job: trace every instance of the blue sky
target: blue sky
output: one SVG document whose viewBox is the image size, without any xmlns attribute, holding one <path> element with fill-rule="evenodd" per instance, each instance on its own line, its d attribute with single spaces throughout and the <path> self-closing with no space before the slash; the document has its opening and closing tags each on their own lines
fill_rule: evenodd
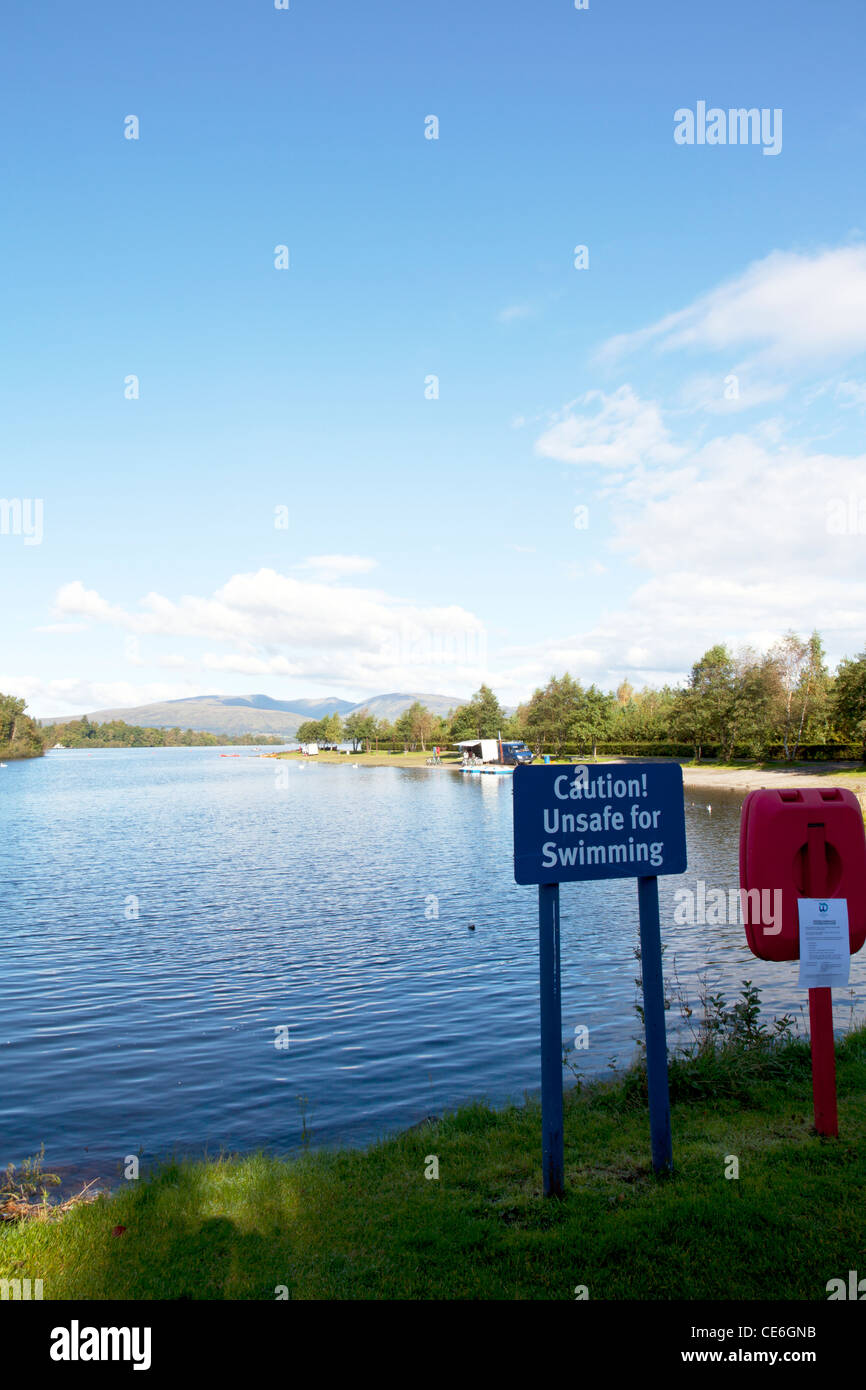
<svg viewBox="0 0 866 1390">
<path fill-rule="evenodd" d="M 7 16 L 0 91 L 5 202 L 0 274 L 7 326 L 0 384 L 5 431 L 0 498 L 43 503 L 40 544 L 28 544 L 10 509 L 0 542 L 4 618 L 0 689 L 23 695 L 40 717 L 215 691 L 352 698 L 398 689 L 467 695 L 485 678 L 510 703 L 562 669 L 605 686 L 678 681 L 712 641 L 767 646 L 787 629 L 824 631 L 832 660 L 864 647 L 866 280 L 864 12 L 856 2 L 689 5 L 443 2 L 434 6 L 301 0 L 152 4 L 38 5 Z M 782 146 L 676 144 L 675 111 L 706 107 L 781 110 Z M 276 246 L 289 246 L 289 269 L 275 269 Z M 124 138 L 127 116 L 139 117 L 139 139 Z M 575 246 L 588 247 L 589 268 L 575 269 Z M 439 118 L 439 139 L 424 138 L 427 116 Z M 139 399 L 124 397 L 129 376 L 139 378 Z"/>
</svg>

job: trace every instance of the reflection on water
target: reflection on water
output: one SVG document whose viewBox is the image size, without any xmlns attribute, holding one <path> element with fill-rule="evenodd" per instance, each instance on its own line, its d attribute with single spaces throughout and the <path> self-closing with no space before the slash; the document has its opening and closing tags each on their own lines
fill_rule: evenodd
<svg viewBox="0 0 866 1390">
<path fill-rule="evenodd" d="M 56 753 L 3 771 L 0 927 L 0 1162 L 18 1161 L 45 1141 L 48 1160 L 104 1160 L 135 1152 L 297 1147 L 305 1120 L 315 1143 L 364 1142 L 479 1094 L 498 1104 L 539 1085 L 536 890 L 514 885 L 511 861 L 511 779 L 431 770 L 274 763 L 248 754 L 226 759 L 210 748 Z M 623 880 L 562 887 L 563 1034 L 588 1024 L 591 1048 L 579 1054 L 584 1073 L 596 1073 L 633 1055 L 637 925 L 635 884 Z M 740 924 L 674 926 L 674 892 L 680 887 L 736 888 L 740 795 L 686 793 L 690 870 L 679 880 L 660 880 L 666 967 L 696 1003 L 702 975 L 732 998 L 744 977 L 761 985 L 768 1013 L 800 1012 L 806 996 L 796 989 L 796 966 L 758 962 L 748 953 Z M 852 961 L 852 999 L 862 1017 L 863 954 Z M 850 1022 L 846 991 L 836 991 L 837 1024 Z"/>
</svg>

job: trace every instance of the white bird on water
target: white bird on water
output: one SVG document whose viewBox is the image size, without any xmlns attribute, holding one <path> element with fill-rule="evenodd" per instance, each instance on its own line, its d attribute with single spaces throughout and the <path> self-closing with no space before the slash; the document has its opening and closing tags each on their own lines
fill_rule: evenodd
<svg viewBox="0 0 866 1390">
<path fill-rule="evenodd" d="M 712 806 L 708 804 L 706 807 L 707 811 L 711 813 L 712 811 Z"/>
</svg>

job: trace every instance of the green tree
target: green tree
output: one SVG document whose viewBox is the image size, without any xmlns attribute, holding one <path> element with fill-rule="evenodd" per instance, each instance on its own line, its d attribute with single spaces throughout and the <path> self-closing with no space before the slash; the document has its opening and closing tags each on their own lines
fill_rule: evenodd
<svg viewBox="0 0 866 1390">
<path fill-rule="evenodd" d="M 716 742 L 726 749 L 732 742 L 731 731 L 735 721 L 734 714 L 737 696 L 736 687 L 736 672 L 734 660 L 725 645 L 717 645 L 709 649 L 693 666 L 688 685 L 681 693 L 676 714 L 677 727 L 693 745 L 695 760 L 700 762 L 703 746 L 708 742 Z"/>
<path fill-rule="evenodd" d="M 0 757 L 7 757 L 13 759 L 37 757 L 44 753 L 44 742 L 38 726 L 32 718 L 25 713 L 26 703 L 22 698 L 0 694 Z"/>
<path fill-rule="evenodd" d="M 495 738 L 506 723 L 507 717 L 494 692 L 483 683 L 468 704 L 459 707 L 453 713 L 450 720 L 450 729 L 452 741 L 457 742 L 468 739 Z"/>
<path fill-rule="evenodd" d="M 612 732 L 612 737 L 628 741 L 659 741 L 671 739 L 674 729 L 674 712 L 679 692 L 665 685 L 660 691 L 649 687 L 634 693 L 619 709 Z"/>
<path fill-rule="evenodd" d="M 795 758 L 808 723 L 819 724 L 824 716 L 825 728 L 828 699 L 829 678 L 820 635 L 814 631 L 809 639 L 803 639 L 790 630 L 770 651 L 769 656 L 776 677 L 775 710 L 786 761 Z"/>
<path fill-rule="evenodd" d="M 592 758 L 597 758 L 597 743 L 607 737 L 613 731 L 617 709 L 617 697 L 603 692 L 593 684 L 583 691 L 578 683 L 574 710 L 567 730 L 569 738 L 586 747 L 592 746 Z"/>
<path fill-rule="evenodd" d="M 405 747 L 413 749 L 420 743 L 422 750 L 426 751 L 426 743 L 430 739 L 435 723 L 434 717 L 430 711 L 417 700 L 395 720 L 394 729 L 398 739 L 402 740 Z"/>
<path fill-rule="evenodd" d="M 540 753 L 545 745 L 549 745 L 554 756 L 560 756 L 563 747 L 572 734 L 577 716 L 580 699 L 584 693 L 581 686 L 567 672 L 561 677 L 552 676 L 545 687 L 536 690 L 526 706 L 523 721 L 527 741 Z"/>
<path fill-rule="evenodd" d="M 709 649 L 693 667 L 688 686 L 679 693 L 674 709 L 674 726 L 678 736 L 692 741 L 696 761 L 700 760 L 704 745 L 709 742 L 717 744 L 722 759 L 731 760 L 737 742 L 748 744 L 756 754 L 768 741 L 770 734 L 772 697 L 772 673 L 769 659 L 762 659 L 748 649 L 735 658 L 724 645 L 719 644 Z"/>
<path fill-rule="evenodd" d="M 351 741 L 355 752 L 363 742 L 369 752 L 369 744 L 375 737 L 376 724 L 374 719 L 366 709 L 361 709 L 350 713 L 343 722 L 343 734 L 344 738 Z"/>
<path fill-rule="evenodd" d="M 296 737 L 299 743 L 316 743 L 325 741 L 323 727 L 324 721 L 320 720 L 308 720 L 301 723 L 297 731 Z"/>
<path fill-rule="evenodd" d="M 393 723 L 394 738 L 398 741 L 402 741 L 405 750 L 409 747 L 412 741 L 409 713 L 408 709 L 401 713 Z"/>
<path fill-rule="evenodd" d="M 394 726 L 388 719 L 382 719 L 375 722 L 375 731 L 374 735 L 376 750 L 378 751 L 379 742 L 393 742 L 396 737 L 396 731 Z"/>
<path fill-rule="evenodd" d="M 420 742 L 422 751 L 426 751 L 426 743 L 430 740 L 435 724 L 435 719 L 430 710 L 420 702 L 415 701 L 406 712 L 405 716 L 410 737 L 414 745 Z"/>
<path fill-rule="evenodd" d="M 432 725 L 429 736 L 431 744 L 441 747 L 450 741 L 451 737 L 450 730 L 450 725 L 448 719 L 444 717 L 434 715 L 432 718 Z"/>
<path fill-rule="evenodd" d="M 332 744 L 339 744 L 343 739 L 343 721 L 341 716 L 335 712 L 325 717 L 322 721 L 323 741 Z"/>
<path fill-rule="evenodd" d="M 761 657 L 748 648 L 734 662 L 734 697 L 732 723 L 730 734 L 729 757 L 732 751 L 734 738 L 746 747 L 750 756 L 757 758 L 765 757 L 775 737 L 774 711 L 777 687 L 777 678 L 774 663 L 770 656 Z"/>
<path fill-rule="evenodd" d="M 862 761 L 866 762 L 866 649 L 856 657 L 843 659 L 839 664 L 833 689 L 832 706 L 837 728 L 844 738 L 860 744 Z"/>
</svg>

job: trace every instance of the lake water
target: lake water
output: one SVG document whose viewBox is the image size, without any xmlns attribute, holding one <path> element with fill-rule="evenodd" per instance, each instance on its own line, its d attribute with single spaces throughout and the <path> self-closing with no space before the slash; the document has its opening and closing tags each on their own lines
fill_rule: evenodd
<svg viewBox="0 0 866 1390">
<path fill-rule="evenodd" d="M 61 751 L 0 770 L 0 1163 L 19 1162 L 45 1142 L 47 1163 L 112 1175 L 121 1156 L 264 1148 L 286 1152 L 311 1144 L 365 1143 L 477 1095 L 501 1104 L 539 1086 L 537 892 L 512 882 L 510 776 L 463 776 L 441 770 L 283 763 L 249 754 L 222 758 L 216 749 Z M 635 1049 L 636 884 L 624 880 L 562 888 L 563 1034 L 567 1041 L 581 1023 L 590 1028 L 590 1048 L 577 1054 L 587 1075 L 630 1061 Z M 700 974 L 732 997 L 746 977 L 763 986 L 767 1015 L 804 1011 L 807 996 L 796 988 L 796 966 L 759 963 L 748 953 L 742 925 L 674 926 L 674 890 L 703 878 L 711 887 L 736 888 L 740 796 L 686 793 L 689 870 L 681 879 L 660 880 L 666 965 L 696 1004 Z M 863 1017 L 866 981 L 862 953 L 852 961 L 852 989 L 834 992 L 837 1027 Z"/>
</svg>

